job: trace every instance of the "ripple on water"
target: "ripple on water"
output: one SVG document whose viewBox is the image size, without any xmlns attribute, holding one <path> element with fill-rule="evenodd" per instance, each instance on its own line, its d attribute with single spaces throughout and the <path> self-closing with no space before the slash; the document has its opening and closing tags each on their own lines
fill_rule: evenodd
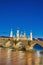
<svg viewBox="0 0 43 65">
<path fill-rule="evenodd" d="M 39 51 L 31 52 L 18 51 L 11 51 L 11 49 L 0 49 L 0 65 L 43 65 L 43 56 L 40 56 L 40 52 Z"/>
</svg>

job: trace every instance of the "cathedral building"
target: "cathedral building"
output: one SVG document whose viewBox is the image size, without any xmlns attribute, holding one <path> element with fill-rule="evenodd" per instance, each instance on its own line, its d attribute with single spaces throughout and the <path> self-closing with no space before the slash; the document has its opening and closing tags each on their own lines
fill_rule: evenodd
<svg viewBox="0 0 43 65">
<path fill-rule="evenodd" d="M 32 41 L 32 32 L 30 32 L 30 36 L 28 37 L 27 38 L 25 31 L 24 34 L 20 33 L 20 32 L 19 28 L 16 32 L 16 36 L 14 37 L 12 29 L 11 29 L 10 33 L 10 37 L 17 38 L 17 40 L 20 39 L 28 39 Z"/>
</svg>

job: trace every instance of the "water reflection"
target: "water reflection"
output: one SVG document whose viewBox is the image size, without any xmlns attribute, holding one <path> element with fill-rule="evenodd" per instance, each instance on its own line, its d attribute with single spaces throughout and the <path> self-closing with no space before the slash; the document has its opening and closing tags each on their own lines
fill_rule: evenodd
<svg viewBox="0 0 43 65">
<path fill-rule="evenodd" d="M 11 65 L 11 49 L 7 49 L 7 53 L 6 60 L 6 65 Z"/>
<path fill-rule="evenodd" d="M 0 65 L 1 63 L 1 49 L 3 48 L 0 48 Z"/>
<path fill-rule="evenodd" d="M 29 52 L 19 51 L 11 51 L 11 49 L 4 49 L 0 48 L 0 65 L 43 65 L 43 55 L 40 55 L 40 51 L 33 52 Z"/>
<path fill-rule="evenodd" d="M 19 61 L 19 65 L 25 65 L 26 60 L 26 56 L 25 52 L 21 51 L 19 51 L 18 55 Z"/>
<path fill-rule="evenodd" d="M 40 64 L 40 58 L 41 54 L 40 56 L 40 51 L 37 51 L 37 57 L 38 65 Z"/>
<path fill-rule="evenodd" d="M 19 60 L 17 61 L 19 61 L 19 65 L 22 65 L 22 61 L 24 53 L 21 51 L 19 51 L 18 56 Z"/>
</svg>

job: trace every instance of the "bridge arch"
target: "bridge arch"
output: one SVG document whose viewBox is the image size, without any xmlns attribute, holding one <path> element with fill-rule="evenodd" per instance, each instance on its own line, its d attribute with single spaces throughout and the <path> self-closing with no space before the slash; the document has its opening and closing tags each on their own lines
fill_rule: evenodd
<svg viewBox="0 0 43 65">
<path fill-rule="evenodd" d="M 16 45 L 16 47 L 22 47 L 23 46 L 22 42 L 18 42 Z"/>
<path fill-rule="evenodd" d="M 35 49 L 40 49 L 38 50 L 42 49 L 42 45 L 39 43 L 35 43 L 31 46 Z"/>
<path fill-rule="evenodd" d="M 16 44 L 16 48 L 18 48 L 20 50 L 26 50 L 26 48 L 24 44 L 22 43 L 24 42 L 19 42 Z"/>
<path fill-rule="evenodd" d="M 35 43 L 30 46 L 40 45 L 41 47 L 43 46 L 39 43 Z"/>
</svg>

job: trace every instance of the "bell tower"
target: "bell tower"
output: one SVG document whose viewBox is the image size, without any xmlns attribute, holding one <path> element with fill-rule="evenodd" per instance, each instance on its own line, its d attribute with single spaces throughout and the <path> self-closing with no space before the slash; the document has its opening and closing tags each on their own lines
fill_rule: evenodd
<svg viewBox="0 0 43 65">
<path fill-rule="evenodd" d="M 32 42 L 32 30 L 30 33 L 30 39 Z"/>
<path fill-rule="evenodd" d="M 19 38 L 20 34 L 19 35 L 19 31 L 18 29 L 16 34 L 17 38 Z"/>
<path fill-rule="evenodd" d="M 13 33 L 12 28 L 10 32 L 10 37 L 13 37 Z"/>
</svg>

